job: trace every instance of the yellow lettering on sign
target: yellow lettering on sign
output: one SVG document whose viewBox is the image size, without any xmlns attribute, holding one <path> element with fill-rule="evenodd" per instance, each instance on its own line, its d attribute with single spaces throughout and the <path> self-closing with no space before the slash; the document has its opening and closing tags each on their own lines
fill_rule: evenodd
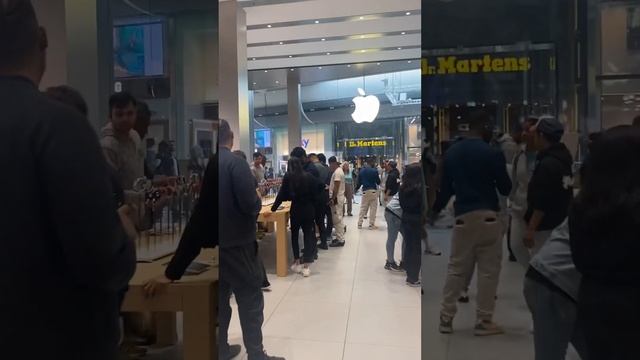
<svg viewBox="0 0 640 360">
<path fill-rule="evenodd" d="M 387 141 L 385 140 L 359 140 L 355 141 L 348 141 L 346 145 L 350 148 L 363 147 L 382 147 L 387 146 Z"/>
<path fill-rule="evenodd" d="M 530 57 L 496 57 L 489 54 L 480 57 L 469 59 L 459 59 L 455 56 L 436 57 L 437 66 L 432 65 L 428 58 L 421 59 L 421 74 L 428 76 L 433 75 L 464 74 L 489 73 L 512 72 L 526 72 L 530 70 L 532 66 Z M 550 61 L 550 68 L 554 70 L 555 64 L 553 57 Z"/>
<path fill-rule="evenodd" d="M 439 67 L 438 72 L 438 74 L 455 74 L 456 72 L 456 57 L 452 56 L 448 57 L 439 57 L 438 60 Z"/>
</svg>

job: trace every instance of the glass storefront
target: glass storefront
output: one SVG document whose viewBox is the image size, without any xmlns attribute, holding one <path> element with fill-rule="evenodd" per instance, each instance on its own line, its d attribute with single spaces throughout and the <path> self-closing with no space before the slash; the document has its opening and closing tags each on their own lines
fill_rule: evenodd
<svg viewBox="0 0 640 360">
<path fill-rule="evenodd" d="M 335 156 L 340 160 L 348 160 L 356 164 L 367 158 L 374 158 L 378 161 L 389 159 L 397 161 L 400 165 L 420 161 L 422 136 L 420 108 L 421 92 L 419 61 L 388 62 L 293 69 L 280 69 L 250 72 L 250 84 L 253 94 L 253 113 L 252 132 L 254 140 L 254 150 L 266 156 L 267 167 L 274 167 L 276 175 L 283 173 L 290 150 L 296 146 L 302 146 L 309 153 L 324 153 L 326 157 Z M 298 71 L 300 80 L 301 118 L 301 144 L 289 144 L 289 128 L 287 84 L 287 72 Z M 379 109 L 369 118 L 367 112 L 373 108 Z"/>
</svg>

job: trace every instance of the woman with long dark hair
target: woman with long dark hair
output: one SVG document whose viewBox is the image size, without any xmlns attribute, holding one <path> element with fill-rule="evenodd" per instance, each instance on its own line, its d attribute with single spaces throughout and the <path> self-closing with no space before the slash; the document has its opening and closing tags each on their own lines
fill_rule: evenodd
<svg viewBox="0 0 640 360">
<path fill-rule="evenodd" d="M 406 283 L 410 286 L 415 287 L 420 287 L 420 282 L 419 278 L 421 263 L 421 241 L 425 227 L 425 192 L 426 188 L 423 179 L 422 168 L 419 162 L 406 167 L 402 180 L 399 192 L 400 205 L 402 209 L 402 220 L 404 255 L 404 267 L 407 273 Z"/>
<path fill-rule="evenodd" d="M 291 225 L 291 236 L 294 259 L 294 263 L 291 267 L 292 271 L 296 273 L 301 273 L 306 277 L 310 276 L 310 264 L 314 262 L 316 242 L 314 225 L 315 213 L 315 205 L 318 201 L 317 196 L 318 180 L 310 174 L 304 171 L 303 164 L 300 158 L 295 157 L 291 157 L 288 162 L 288 168 L 283 180 L 281 188 L 271 209 L 272 213 L 276 211 L 283 201 L 291 201 L 290 217 Z M 302 229 L 304 238 L 304 253 L 301 261 L 300 256 L 299 241 L 298 243 L 300 229 Z"/>
<path fill-rule="evenodd" d="M 569 228 L 573 259 L 578 270 L 583 276 L 578 298 L 577 322 L 584 331 L 589 359 L 614 359 L 618 360 L 637 359 L 637 343 L 640 338 L 640 270 L 637 259 L 640 252 L 640 149 L 640 127 L 620 126 L 606 131 L 590 145 L 590 156 L 584 167 L 581 191 L 574 201 L 569 214 Z"/>
</svg>

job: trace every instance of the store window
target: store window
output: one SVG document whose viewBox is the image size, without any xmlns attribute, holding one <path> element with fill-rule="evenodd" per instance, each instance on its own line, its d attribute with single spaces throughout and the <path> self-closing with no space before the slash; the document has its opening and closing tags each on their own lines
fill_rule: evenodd
<svg viewBox="0 0 640 360">
<path fill-rule="evenodd" d="M 640 5 L 636 2 L 604 2 L 600 7 L 601 30 L 601 47 L 602 51 L 601 62 L 601 74 L 599 78 L 602 92 L 601 102 L 602 127 L 606 129 L 618 125 L 631 123 L 634 118 L 640 115 Z"/>
<path fill-rule="evenodd" d="M 250 77 L 253 93 L 253 121 L 254 151 L 258 151 L 267 157 L 267 166 L 272 166 L 277 170 L 285 169 L 290 149 L 300 145 L 309 153 L 324 153 L 326 157 L 335 156 L 340 160 L 357 162 L 367 158 L 374 158 L 379 161 L 390 159 L 402 164 L 420 161 L 422 141 L 420 114 L 421 92 L 419 61 L 390 62 L 341 65 L 294 69 L 300 73 L 301 123 L 301 144 L 289 144 L 289 123 L 287 97 L 287 72 L 292 69 L 263 70 L 251 72 Z"/>
</svg>

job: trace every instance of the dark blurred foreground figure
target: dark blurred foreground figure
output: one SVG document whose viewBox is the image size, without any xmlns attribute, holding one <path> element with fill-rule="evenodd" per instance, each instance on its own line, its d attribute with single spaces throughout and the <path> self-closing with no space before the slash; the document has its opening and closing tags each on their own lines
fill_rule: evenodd
<svg viewBox="0 0 640 360">
<path fill-rule="evenodd" d="M 135 250 L 120 224 L 104 158 L 96 134 L 84 117 L 72 108 L 50 100 L 37 89 L 45 68 L 47 40 L 44 30 L 39 27 L 32 5 L 28 0 L 0 1 L 0 104 L 2 111 L 0 118 L 0 163 L 4 175 L 0 195 L 3 200 L 0 222 L 2 230 L 0 260 L 0 345 L 3 359 L 99 359 L 112 360 L 116 356 L 119 336 L 119 297 L 135 270 Z"/>
<path fill-rule="evenodd" d="M 625 360 L 638 359 L 637 346 L 640 336 L 640 307 L 640 271 L 636 260 L 640 252 L 640 162 L 640 127 L 620 126 L 606 131 L 590 146 L 590 156 L 583 171 L 582 187 L 571 208 L 569 215 L 569 226 L 572 252 L 575 265 L 583 277 L 579 293 L 577 321 L 581 324 L 585 334 L 589 359 L 608 359 Z"/>
</svg>

